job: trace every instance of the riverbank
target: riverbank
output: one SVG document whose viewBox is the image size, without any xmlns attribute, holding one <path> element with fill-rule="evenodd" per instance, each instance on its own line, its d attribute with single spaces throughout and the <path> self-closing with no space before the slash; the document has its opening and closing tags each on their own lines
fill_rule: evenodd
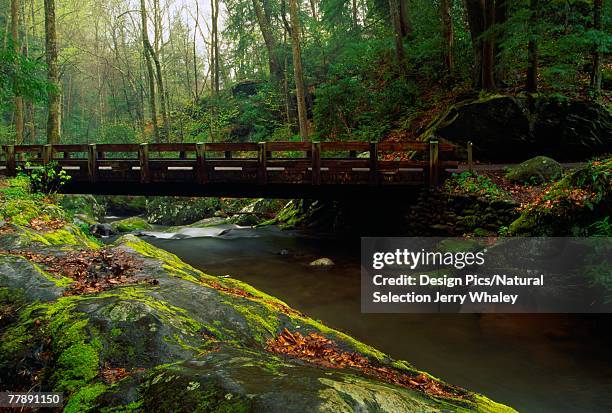
<svg viewBox="0 0 612 413">
<path fill-rule="evenodd" d="M 317 321 L 310 318 L 281 301 L 235 279 L 208 275 L 182 262 L 177 257 L 130 235 L 105 248 L 69 221 L 65 212 L 52 202 L 54 198 L 28 194 L 22 181 L 2 182 L 0 211 L 5 221 L 0 236 L 0 278 L 2 303 L 1 350 L 2 384 L 14 390 L 28 389 L 61 391 L 65 396 L 65 411 L 159 411 L 171 406 L 186 411 L 330 411 L 360 411 L 366 407 L 388 412 L 447 411 L 510 412 L 514 410 L 472 392 L 445 383 Z"/>
</svg>

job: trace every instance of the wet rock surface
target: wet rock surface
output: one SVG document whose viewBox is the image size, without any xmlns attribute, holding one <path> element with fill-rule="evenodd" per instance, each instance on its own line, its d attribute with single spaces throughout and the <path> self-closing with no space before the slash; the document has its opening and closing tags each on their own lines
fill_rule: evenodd
<svg viewBox="0 0 612 413">
<path fill-rule="evenodd" d="M 111 247 L 115 254 L 132 254 L 141 264 L 132 276 L 137 282 L 92 294 L 62 296 L 70 287 L 65 278 L 58 278 L 20 257 L 0 255 L 0 287 L 3 309 L 13 308 L 12 322 L 0 326 L 0 362 L 3 387 L 18 370 L 22 372 L 21 385 L 64 392 L 67 400 L 65 412 L 81 412 L 117 409 L 131 411 L 183 411 L 350 412 L 359 411 L 398 412 L 477 411 L 490 412 L 514 411 L 475 394 L 460 389 L 457 397 L 439 397 L 379 380 L 353 368 L 327 369 L 292 357 L 281 356 L 267 350 L 267 342 L 285 329 L 324 335 L 344 351 L 355 352 L 381 365 L 409 374 L 423 374 L 404 362 L 395 362 L 376 350 L 295 311 L 280 301 L 236 280 L 207 275 L 180 261 L 176 256 L 156 248 L 128 234 Z M 23 300 L 21 306 L 11 307 L 12 296 Z M 49 254 L 66 246 L 47 246 Z"/>
</svg>

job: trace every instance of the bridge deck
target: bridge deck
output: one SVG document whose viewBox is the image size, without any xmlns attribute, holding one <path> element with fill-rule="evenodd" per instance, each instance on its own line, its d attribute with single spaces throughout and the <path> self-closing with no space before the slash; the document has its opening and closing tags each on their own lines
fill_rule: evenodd
<svg viewBox="0 0 612 413">
<path fill-rule="evenodd" d="M 426 185 L 435 186 L 446 176 L 447 170 L 458 166 L 454 146 L 433 141 L 398 143 L 337 142 L 190 143 L 180 144 L 100 144 L 78 145 L 5 145 L 0 163 L 0 172 L 12 177 L 20 170 L 55 162 L 72 177 L 63 192 L 80 193 L 253 197 L 260 196 L 285 198 L 298 197 L 342 197 L 354 195 L 396 195 L 407 189 Z M 385 154 L 398 152 L 417 153 L 416 160 L 386 160 Z"/>
</svg>

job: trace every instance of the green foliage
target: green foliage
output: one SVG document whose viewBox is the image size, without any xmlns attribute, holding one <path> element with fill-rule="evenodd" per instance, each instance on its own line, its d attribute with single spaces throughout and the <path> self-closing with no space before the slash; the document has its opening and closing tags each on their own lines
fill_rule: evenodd
<svg viewBox="0 0 612 413">
<path fill-rule="evenodd" d="M 446 188 L 454 192 L 458 192 L 466 194 L 479 196 L 492 199 L 505 197 L 506 193 L 487 176 L 466 171 L 459 174 L 453 174 L 451 178 L 445 182 Z"/>
<path fill-rule="evenodd" d="M 21 174 L 28 177 L 30 185 L 30 191 L 33 193 L 54 194 L 72 178 L 56 163 L 58 162 L 53 161 L 41 167 L 36 167 L 32 168 L 28 162 L 19 174 Z"/>
</svg>

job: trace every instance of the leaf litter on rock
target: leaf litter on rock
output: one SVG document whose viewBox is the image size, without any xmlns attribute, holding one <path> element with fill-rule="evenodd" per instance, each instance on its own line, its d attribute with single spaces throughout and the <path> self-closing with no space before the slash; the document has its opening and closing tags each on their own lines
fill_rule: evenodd
<svg viewBox="0 0 612 413">
<path fill-rule="evenodd" d="M 268 341 L 266 349 L 271 352 L 297 358 L 323 367 L 336 369 L 353 368 L 385 382 L 420 391 L 433 396 L 451 398 L 465 398 L 467 394 L 460 389 L 440 382 L 424 374 L 412 375 L 393 368 L 378 365 L 372 362 L 367 358 L 357 353 L 343 351 L 331 340 L 318 333 L 311 333 L 305 336 L 298 332 L 291 332 L 285 328 L 280 335 Z"/>
</svg>

